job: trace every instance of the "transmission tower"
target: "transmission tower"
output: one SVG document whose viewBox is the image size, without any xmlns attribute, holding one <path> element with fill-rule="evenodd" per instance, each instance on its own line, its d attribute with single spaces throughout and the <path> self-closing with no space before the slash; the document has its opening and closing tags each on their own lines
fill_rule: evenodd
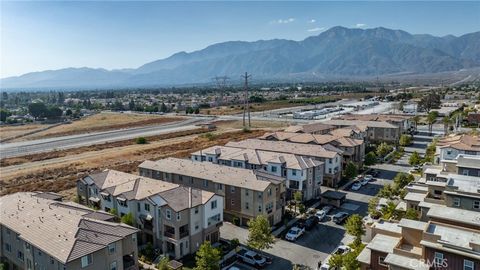
<svg viewBox="0 0 480 270">
<path fill-rule="evenodd" d="M 246 112 L 248 115 L 248 128 L 252 127 L 251 126 L 250 117 L 249 98 L 248 93 L 248 80 L 251 76 L 246 71 L 245 74 L 241 76 L 244 80 L 244 86 L 245 94 L 244 99 L 243 118 L 243 124 L 244 128 L 247 128 L 246 123 Z"/>
<path fill-rule="evenodd" d="M 227 82 L 230 78 L 226 76 L 217 76 L 212 79 L 216 82 L 215 83 L 217 88 L 220 92 L 220 103 L 219 101 L 218 105 L 223 105 L 224 92 L 226 88 Z"/>
</svg>

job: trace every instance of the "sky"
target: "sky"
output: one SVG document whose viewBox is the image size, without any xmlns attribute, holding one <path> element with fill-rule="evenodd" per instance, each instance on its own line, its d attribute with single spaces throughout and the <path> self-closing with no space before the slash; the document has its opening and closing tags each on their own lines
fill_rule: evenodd
<svg viewBox="0 0 480 270">
<path fill-rule="evenodd" d="M 317 35 L 331 27 L 340 25 L 351 28 L 367 28 L 382 27 L 404 30 L 413 34 L 427 33 L 438 36 L 463 34 L 480 31 L 480 1 L 464 2 L 417 2 L 391 1 L 317 2 L 259 1 L 243 2 L 231 1 L 159 2 L 121 1 L 93 2 L 33 1 L 11 2 L 0 0 L 0 78 L 19 75 L 30 72 L 71 67 L 86 67 L 111 69 L 136 68 L 146 63 L 166 57 L 180 51 L 195 51 L 215 43 L 234 40 L 250 41 L 276 38 L 300 40 L 313 35 Z"/>
</svg>

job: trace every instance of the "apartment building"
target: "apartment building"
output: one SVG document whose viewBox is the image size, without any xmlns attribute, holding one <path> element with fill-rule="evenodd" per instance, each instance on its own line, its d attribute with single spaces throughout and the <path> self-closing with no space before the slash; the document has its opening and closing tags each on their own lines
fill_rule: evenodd
<svg viewBox="0 0 480 270">
<path fill-rule="evenodd" d="M 480 138 L 477 134 L 476 136 L 465 134 L 453 134 L 440 139 L 436 144 L 437 147 L 435 157 L 435 163 L 440 164 L 443 166 L 448 166 L 449 161 L 456 160 L 460 154 L 477 156 L 480 155 Z"/>
<path fill-rule="evenodd" d="M 222 224 L 223 208 L 223 198 L 211 192 L 131 174 L 121 172 L 113 170 L 106 170 L 99 173 L 86 176 L 77 182 L 77 189 L 79 197 L 90 206 L 94 206 L 109 212 L 115 212 L 120 218 L 128 214 L 132 214 L 134 226 L 141 229 L 138 239 L 138 244 L 143 245 L 150 243 L 164 253 L 176 259 L 196 252 L 203 241 L 219 242 L 219 228 Z"/>
<path fill-rule="evenodd" d="M 304 157 L 291 154 L 273 152 L 251 149 L 246 149 L 223 146 L 214 146 L 195 152 L 191 154 L 191 160 L 200 162 L 207 161 L 217 164 L 255 170 L 286 178 L 287 191 L 286 196 L 287 200 L 291 199 L 296 191 L 302 192 L 304 201 L 319 198 L 321 193 L 320 187 L 323 181 L 324 163 L 320 161 Z"/>
<path fill-rule="evenodd" d="M 304 133 L 301 134 L 289 132 L 275 132 L 271 133 L 267 133 L 258 138 L 261 139 L 275 141 L 285 141 L 294 143 L 313 144 L 321 145 L 327 147 L 330 145 L 341 150 L 343 161 L 343 168 L 350 162 L 355 163 L 358 167 L 362 167 L 365 154 L 365 145 L 363 140 L 351 138 L 349 136 L 325 134 L 320 135 L 316 134 Z"/>
<path fill-rule="evenodd" d="M 449 224 L 433 221 L 426 222 L 403 219 L 397 223 L 392 223 L 388 226 L 382 226 L 383 231 L 377 231 L 370 242 L 359 255 L 357 258 L 361 265 L 362 270 L 370 269 L 375 270 L 401 270 L 410 269 L 414 270 L 429 269 L 452 269 L 475 270 L 480 269 L 480 231 L 463 227 L 462 224 Z"/>
<path fill-rule="evenodd" d="M 342 120 L 365 121 L 371 121 L 384 122 L 392 124 L 399 127 L 401 134 L 405 133 L 409 133 L 410 131 L 414 129 L 414 123 L 411 119 L 411 116 L 400 115 L 396 114 L 346 114 L 342 115 L 332 118 L 335 120 Z"/>
<path fill-rule="evenodd" d="M 285 129 L 285 132 L 301 133 L 320 134 L 327 134 L 332 130 L 336 129 L 336 127 L 331 125 L 328 125 L 318 122 L 309 124 L 302 125 L 298 125 L 290 126 Z"/>
<path fill-rule="evenodd" d="M 231 147 L 247 149 L 253 149 L 274 152 L 294 154 L 295 155 L 305 157 L 324 162 L 324 184 L 333 187 L 337 186 L 339 181 L 341 180 L 342 166 L 343 160 L 341 150 L 336 149 L 332 146 L 327 147 L 319 145 L 313 145 L 287 142 L 283 141 L 272 141 L 256 139 L 249 139 L 237 142 L 230 142 L 225 145 Z"/>
<path fill-rule="evenodd" d="M 120 269 L 126 269 L 131 270 L 138 269 L 138 258 L 136 234 L 138 230 L 128 225 L 109 222 L 112 216 L 106 213 L 94 211 L 84 206 L 75 203 L 58 201 L 45 198 L 37 193 L 27 192 L 29 193 L 17 193 L 0 197 L 1 216 L 0 221 L 0 260 L 7 264 L 8 269 L 72 270 L 81 269 L 115 270 Z"/>
<path fill-rule="evenodd" d="M 387 122 L 377 121 L 351 120 L 334 119 L 322 122 L 323 123 L 341 128 L 356 126 L 358 129 L 366 131 L 367 135 L 366 139 L 367 143 L 384 142 L 397 144 L 402 133 L 401 127 Z"/>
<path fill-rule="evenodd" d="M 285 203 L 285 178 L 278 176 L 258 171 L 247 169 L 225 166 L 208 162 L 197 162 L 185 159 L 171 158 L 167 158 L 156 161 L 146 161 L 139 165 L 139 169 L 140 175 L 169 182 L 180 184 L 212 192 L 224 198 L 224 219 L 228 221 L 234 222 L 238 221 L 241 225 L 246 225 L 250 219 L 260 215 L 266 215 L 271 225 L 279 223 L 282 219 Z"/>
</svg>

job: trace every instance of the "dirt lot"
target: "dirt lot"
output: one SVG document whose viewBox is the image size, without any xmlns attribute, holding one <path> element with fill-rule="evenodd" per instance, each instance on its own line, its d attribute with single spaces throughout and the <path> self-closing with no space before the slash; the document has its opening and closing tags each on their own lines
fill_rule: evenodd
<svg viewBox="0 0 480 270">
<path fill-rule="evenodd" d="M 0 139 L 3 140 L 14 137 L 22 135 L 33 131 L 42 129 L 47 127 L 50 125 L 34 124 L 25 124 L 27 125 L 11 126 L 4 126 L 0 127 Z"/>
<path fill-rule="evenodd" d="M 54 137 L 78 134 L 85 133 L 105 131 L 109 130 L 144 126 L 162 124 L 183 120 L 185 118 L 179 117 L 170 117 L 157 115 L 141 114 L 119 113 L 113 113 L 105 112 L 86 117 L 78 121 L 74 121 L 70 124 L 61 125 L 47 130 L 23 137 L 23 140 L 27 139 L 29 140 L 50 137 Z"/>
<path fill-rule="evenodd" d="M 249 132 L 238 131 L 215 133 L 211 136 L 197 135 L 189 135 L 155 141 L 144 145 L 129 144 L 112 148 L 83 150 L 82 153 L 75 154 L 71 152 L 65 155 L 61 154 L 56 158 L 40 160 L 2 168 L 2 173 L 0 181 L 0 195 L 23 191 L 31 191 L 35 190 L 61 192 L 65 195 L 72 196 L 77 179 L 89 173 L 109 168 L 127 172 L 136 172 L 138 164 L 147 159 L 157 160 L 166 157 L 188 157 L 190 153 L 216 144 L 223 145 L 232 140 L 239 140 L 256 137 L 264 134 L 265 130 L 253 130 Z"/>
</svg>

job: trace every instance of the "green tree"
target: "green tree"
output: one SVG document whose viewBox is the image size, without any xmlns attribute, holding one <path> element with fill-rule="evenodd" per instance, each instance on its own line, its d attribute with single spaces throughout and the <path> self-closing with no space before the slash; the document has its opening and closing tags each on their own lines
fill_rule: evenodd
<svg viewBox="0 0 480 270">
<path fill-rule="evenodd" d="M 298 204 L 302 202 L 303 195 L 301 191 L 297 191 L 295 192 L 293 198 L 294 196 L 295 208 L 295 212 L 297 212 L 297 210 Z"/>
<path fill-rule="evenodd" d="M 128 213 L 121 217 L 121 222 L 128 225 L 133 226 L 134 222 L 134 219 L 132 213 Z"/>
<path fill-rule="evenodd" d="M 108 212 L 113 215 L 117 216 L 118 214 L 117 209 L 113 208 L 111 208 Z"/>
<path fill-rule="evenodd" d="M 376 156 L 374 152 L 370 151 L 372 152 L 370 152 L 365 155 L 365 159 L 364 162 L 366 166 L 370 166 L 375 164 L 376 160 Z"/>
<path fill-rule="evenodd" d="M 412 141 L 412 137 L 411 136 L 406 134 L 403 134 L 400 136 L 399 143 L 401 146 L 405 146 L 410 145 Z"/>
<path fill-rule="evenodd" d="M 363 224 L 362 218 L 359 214 L 354 214 L 347 219 L 345 226 L 347 233 L 355 237 L 355 239 L 353 243 L 355 246 L 360 246 L 362 242 L 361 241 L 361 237 L 365 234 L 365 230 Z"/>
<path fill-rule="evenodd" d="M 165 113 L 167 112 L 167 105 L 166 107 L 165 103 L 162 102 L 161 106 L 160 107 L 160 112 Z"/>
<path fill-rule="evenodd" d="M 414 177 L 413 175 L 401 172 L 399 173 L 397 173 L 393 180 L 395 188 L 397 191 L 404 188 L 406 186 L 413 181 L 414 181 Z"/>
<path fill-rule="evenodd" d="M 368 207 L 368 213 L 373 217 L 374 217 L 378 216 L 378 212 L 377 207 L 379 203 L 379 197 L 376 196 L 369 200 Z"/>
<path fill-rule="evenodd" d="M 441 103 L 440 99 L 440 95 L 432 91 L 422 97 L 418 104 L 419 108 L 429 113 L 431 109 L 438 108 L 440 108 L 439 107 Z"/>
<path fill-rule="evenodd" d="M 48 118 L 57 118 L 62 116 L 63 114 L 63 110 L 58 107 L 54 106 L 49 106 L 46 111 L 44 116 Z"/>
<path fill-rule="evenodd" d="M 422 159 L 421 158 L 417 151 L 414 151 L 409 158 L 409 164 L 413 166 L 418 165 L 420 164 Z"/>
<path fill-rule="evenodd" d="M 0 121 L 5 122 L 7 117 L 11 116 L 11 115 L 10 111 L 9 111 L 5 109 L 1 108 L 0 111 Z"/>
<path fill-rule="evenodd" d="M 407 208 L 404 218 L 414 220 L 418 220 L 418 214 L 415 209 L 411 208 L 409 208 L 408 210 Z"/>
<path fill-rule="evenodd" d="M 377 195 L 380 197 L 386 198 L 390 198 L 392 197 L 394 193 L 391 184 L 387 184 L 381 189 L 380 190 Z"/>
<path fill-rule="evenodd" d="M 163 257 L 159 262 L 157 265 L 157 269 L 160 270 L 170 270 L 170 269 L 168 265 L 169 261 L 168 257 Z"/>
<path fill-rule="evenodd" d="M 354 252 L 350 252 L 344 255 L 342 261 L 343 269 L 348 270 L 356 270 L 360 269 L 360 264 L 358 260 L 357 259 L 358 254 L 355 250 Z"/>
<path fill-rule="evenodd" d="M 433 112 L 429 112 L 427 116 L 428 129 L 430 134 L 432 133 L 432 129 L 433 125 L 435 122 L 438 115 L 438 112 L 434 111 Z"/>
<path fill-rule="evenodd" d="M 196 266 L 193 270 L 218 270 L 220 269 L 220 265 L 219 263 L 221 258 L 221 254 L 219 250 L 215 248 L 212 247 L 210 242 L 209 241 L 205 241 L 200 247 L 196 254 Z"/>
<path fill-rule="evenodd" d="M 331 269 L 341 269 L 343 266 L 343 255 L 341 254 L 333 254 L 329 259 L 328 264 L 329 264 Z"/>
<path fill-rule="evenodd" d="M 444 135 L 447 135 L 448 134 L 448 130 L 449 126 L 452 122 L 452 119 L 450 117 L 446 116 L 444 118 L 443 116 L 442 122 L 444 126 Z"/>
<path fill-rule="evenodd" d="M 415 131 L 416 131 L 418 127 L 418 123 L 420 122 L 420 116 L 418 115 L 416 115 L 412 117 L 412 121 L 414 122 L 415 126 Z"/>
<path fill-rule="evenodd" d="M 274 236 L 272 234 L 270 225 L 267 217 L 263 215 L 260 215 L 252 219 L 248 222 L 248 227 L 249 233 L 247 241 L 247 245 L 252 248 L 259 250 L 263 250 L 271 248 L 275 240 Z"/>
<path fill-rule="evenodd" d="M 393 219 L 395 219 L 397 214 L 396 205 L 394 202 L 390 201 L 387 204 L 387 206 L 383 208 L 381 212 L 382 212 L 382 218 L 386 220 Z"/>
<path fill-rule="evenodd" d="M 377 148 L 376 150 L 376 154 L 381 157 L 385 157 L 388 153 L 392 151 L 393 147 L 392 146 L 387 144 L 386 142 L 382 142 Z"/>
<path fill-rule="evenodd" d="M 40 117 L 44 117 L 47 112 L 47 108 L 45 104 L 41 102 L 33 102 L 35 103 L 30 103 L 28 106 L 28 110 L 30 115 L 37 119 Z"/>
<path fill-rule="evenodd" d="M 345 172 L 345 176 L 349 179 L 351 179 L 357 176 L 358 172 L 357 166 L 352 162 L 351 161 L 346 165 Z"/>
</svg>

